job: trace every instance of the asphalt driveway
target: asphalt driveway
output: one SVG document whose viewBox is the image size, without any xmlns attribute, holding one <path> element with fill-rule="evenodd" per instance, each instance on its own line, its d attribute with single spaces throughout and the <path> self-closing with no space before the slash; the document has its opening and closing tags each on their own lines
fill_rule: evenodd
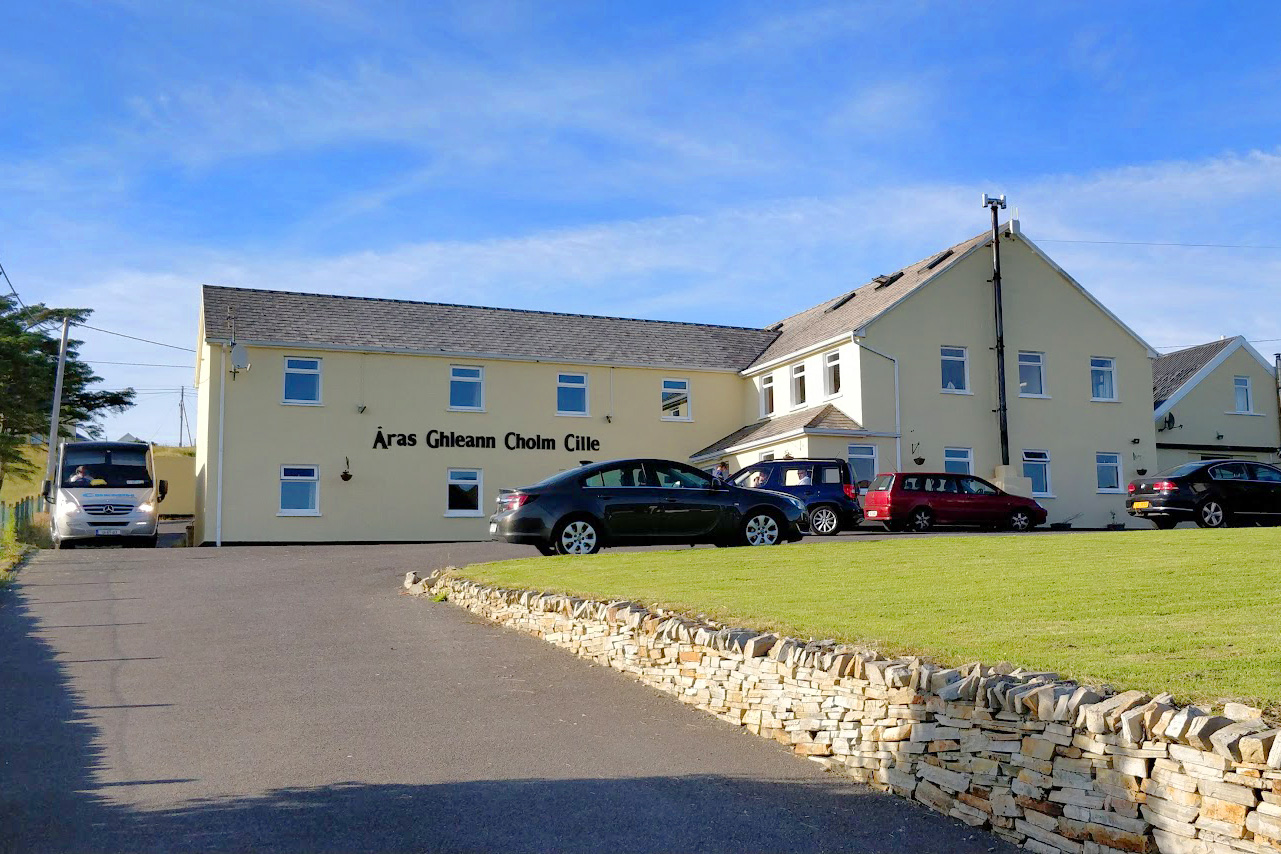
<svg viewBox="0 0 1281 854">
<path fill-rule="evenodd" d="M 993 838 L 900 800 L 825 774 L 813 764 L 617 674 L 581 661 L 534 639 L 490 625 L 453 607 L 397 595 L 403 572 L 526 554 L 531 550 L 498 544 L 72 551 L 42 553 L 0 597 L 0 849 L 7 851 L 166 851 L 170 850 L 407 851 L 1014 851 Z"/>
</svg>

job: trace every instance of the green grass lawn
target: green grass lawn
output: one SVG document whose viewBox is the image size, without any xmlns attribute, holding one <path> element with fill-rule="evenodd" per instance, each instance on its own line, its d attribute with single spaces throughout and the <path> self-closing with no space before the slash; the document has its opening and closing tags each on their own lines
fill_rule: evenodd
<svg viewBox="0 0 1281 854">
<path fill-rule="evenodd" d="M 795 637 L 867 643 L 888 654 L 918 654 L 945 664 L 1006 661 L 1090 683 L 1151 692 L 1172 691 L 1181 701 L 1245 700 L 1281 711 L 1281 529 L 1254 528 L 965 537 L 899 538 L 878 542 L 857 540 L 755 549 L 682 549 L 670 552 L 605 553 L 591 557 L 535 558 L 467 567 L 465 577 L 502 586 L 566 592 L 598 599 L 627 599 L 707 616 L 733 625 L 777 631 Z"/>
</svg>

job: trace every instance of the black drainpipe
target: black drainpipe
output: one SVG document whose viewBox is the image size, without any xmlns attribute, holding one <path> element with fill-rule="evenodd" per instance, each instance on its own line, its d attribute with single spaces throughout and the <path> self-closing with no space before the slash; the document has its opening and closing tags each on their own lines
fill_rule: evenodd
<svg viewBox="0 0 1281 854">
<path fill-rule="evenodd" d="M 991 208 L 992 218 L 993 278 L 995 305 L 996 353 L 998 393 L 998 406 L 1000 437 L 1001 459 L 1003 467 L 1010 465 L 1005 365 L 1005 352 L 999 238 L 998 208 L 1005 208 L 1005 200 L 1003 195 L 999 200 L 984 196 L 984 203 Z"/>
</svg>

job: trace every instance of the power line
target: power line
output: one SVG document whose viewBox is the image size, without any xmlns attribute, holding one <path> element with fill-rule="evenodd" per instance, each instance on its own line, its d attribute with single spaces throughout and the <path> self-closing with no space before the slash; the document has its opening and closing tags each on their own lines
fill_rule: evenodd
<svg viewBox="0 0 1281 854">
<path fill-rule="evenodd" d="M 195 349 L 173 345 L 103 329 L 83 324 L 76 324 L 80 327 L 107 334 L 151 344 L 178 350 L 195 353 Z"/>
<path fill-rule="evenodd" d="M 0 274 L 4 279 L 18 303 L 26 310 L 26 307 L 11 281 L 7 273 L 0 263 Z"/>
<path fill-rule="evenodd" d="M 1154 349 L 1185 349 L 1190 347 L 1201 346 L 1196 344 L 1190 345 L 1154 345 Z M 1271 339 L 1247 339 L 1248 343 L 1268 343 L 1281 341 L 1281 338 L 1275 338 Z"/>
<path fill-rule="evenodd" d="M 92 361 L 86 360 L 86 364 L 120 365 L 133 366 L 161 367 L 162 368 L 175 368 L 194 369 L 195 366 L 152 363 L 140 363 L 120 361 Z"/>
<path fill-rule="evenodd" d="M 1097 244 L 1106 245 L 1172 247 L 1195 248 L 1212 248 L 1262 250 L 1281 250 L 1281 245 L 1247 245 L 1203 243 L 1155 242 L 1102 240 L 1036 238 L 1036 242 L 1043 243 Z"/>
</svg>

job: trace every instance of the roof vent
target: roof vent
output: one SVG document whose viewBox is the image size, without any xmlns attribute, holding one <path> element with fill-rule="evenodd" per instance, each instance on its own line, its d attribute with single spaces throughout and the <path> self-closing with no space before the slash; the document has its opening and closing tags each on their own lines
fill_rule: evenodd
<svg viewBox="0 0 1281 854">
<path fill-rule="evenodd" d="M 931 270 L 940 264 L 955 253 L 953 249 L 947 249 L 933 258 L 925 265 L 925 269 Z"/>
<path fill-rule="evenodd" d="M 783 321 L 779 321 L 769 326 L 765 327 L 765 331 L 776 332 L 781 330 L 783 326 Z"/>
<path fill-rule="evenodd" d="M 857 289 L 854 289 L 840 298 L 832 305 L 825 310 L 824 313 L 828 313 L 837 310 L 847 303 L 857 295 Z"/>
<path fill-rule="evenodd" d="M 879 276 L 874 279 L 875 285 L 875 289 L 881 289 L 892 284 L 902 277 L 903 273 L 901 270 L 892 274 Z"/>
</svg>

